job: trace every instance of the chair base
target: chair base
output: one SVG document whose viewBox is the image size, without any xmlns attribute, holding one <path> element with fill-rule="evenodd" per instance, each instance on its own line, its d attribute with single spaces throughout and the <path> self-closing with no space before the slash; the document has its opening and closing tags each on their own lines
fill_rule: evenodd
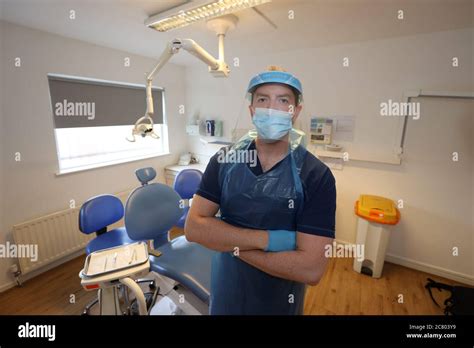
<svg viewBox="0 0 474 348">
<path fill-rule="evenodd" d="M 124 302 L 125 310 L 121 312 L 124 315 L 137 315 L 139 314 L 137 301 L 134 298 L 131 302 L 129 299 L 128 292 L 128 288 L 121 284 L 117 285 L 120 295 L 120 299 Z M 156 281 L 153 279 L 137 279 L 135 282 L 138 284 L 148 283 L 148 288 L 153 291 L 145 292 L 145 296 L 147 305 L 148 312 L 150 311 L 159 295 L 160 288 L 156 286 Z M 99 304 L 99 293 L 98 296 L 84 307 L 84 309 L 81 315 L 91 315 L 91 310 L 95 305 Z"/>
<path fill-rule="evenodd" d="M 160 288 L 158 287 L 152 292 L 144 292 L 148 313 L 149 313 L 151 309 L 154 305 L 158 297 L 159 296 L 163 296 L 159 294 L 159 292 Z M 131 302 L 130 307 L 130 315 L 139 315 L 139 310 L 137 301 L 135 299 Z"/>
</svg>

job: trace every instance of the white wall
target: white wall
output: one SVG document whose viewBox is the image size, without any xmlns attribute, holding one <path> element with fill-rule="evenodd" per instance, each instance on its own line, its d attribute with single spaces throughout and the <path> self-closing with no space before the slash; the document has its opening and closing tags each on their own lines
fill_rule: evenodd
<svg viewBox="0 0 474 348">
<path fill-rule="evenodd" d="M 232 67 L 232 77 L 226 80 L 205 78 L 207 72 L 203 69 L 187 69 L 187 96 L 188 120 L 198 113 L 202 119 L 213 118 L 224 120 L 225 135 L 229 139 L 237 117 L 240 124 L 250 126 L 247 104 L 243 97 L 250 78 L 270 64 L 281 65 L 301 78 L 305 97 L 304 109 L 297 126 L 308 132 L 310 116 L 356 115 L 355 143 L 346 145 L 356 151 L 382 148 L 385 153 L 394 147 L 396 139 L 394 133 L 399 119 L 378 116 L 380 103 L 389 100 L 400 101 L 405 90 L 416 89 L 458 91 L 473 91 L 472 72 L 472 30 L 458 30 L 333 46 L 297 51 L 291 51 L 275 55 L 266 55 L 263 42 L 261 51 L 251 56 L 240 56 L 238 47 L 230 46 L 226 47 L 226 56 L 231 63 L 234 56 L 240 59 L 240 68 Z M 405 201 L 401 223 L 394 228 L 388 252 L 392 261 L 468 282 L 473 282 L 473 223 L 471 218 L 473 202 L 472 184 L 473 130 L 464 123 L 467 104 L 458 111 L 464 115 L 456 121 L 456 129 L 464 132 L 450 132 L 443 144 L 457 142 L 461 151 L 465 154 L 462 169 L 454 167 L 445 161 L 447 153 L 441 153 L 438 139 L 429 133 L 435 134 L 436 126 L 446 120 L 446 110 L 432 108 L 434 123 L 426 119 L 410 123 L 403 162 L 401 166 L 362 162 L 349 162 L 342 171 L 334 170 L 338 191 L 336 236 L 340 241 L 355 242 L 356 218 L 353 212 L 353 204 L 361 193 L 371 193 Z M 200 143 L 198 137 L 190 137 L 191 149 L 206 159 L 215 151 Z M 457 258 L 451 256 L 452 246 L 459 246 L 462 251 Z M 458 56 L 461 66 L 455 69 L 450 64 L 453 56 Z M 350 57 L 350 69 L 342 68 L 342 58 Z M 426 156 L 430 148 L 434 151 Z"/>
<path fill-rule="evenodd" d="M 169 125 L 170 155 L 60 176 L 56 176 L 57 160 L 47 77 L 47 73 L 55 73 L 134 83 L 144 84 L 144 74 L 154 66 L 155 60 L 54 35 L 0 21 L 4 37 L 2 64 L 2 88 L 4 99 L 4 115 L 1 127 L 1 146 L 3 157 L 1 174 L 6 185 L 1 193 L 4 217 L 0 226 L 0 244 L 6 239 L 11 240 L 11 228 L 14 224 L 49 213 L 68 208 L 69 200 L 73 199 L 79 204 L 93 195 L 120 192 L 137 186 L 134 170 L 140 167 L 152 166 L 157 170 L 160 182 L 164 182 L 164 166 L 176 163 L 179 155 L 187 147 L 184 129 L 184 119 L 178 113 L 178 106 L 185 103 L 185 71 L 183 67 L 168 63 L 155 80 L 155 85 L 165 88 L 167 121 Z M 6 273 L 11 260 L 0 260 L 0 290 L 12 280 Z M 14 57 L 21 57 L 22 68 L 14 68 Z M 22 162 L 14 162 L 14 152 L 21 152 Z M 131 68 L 124 67 L 124 57 L 131 57 Z"/>
<path fill-rule="evenodd" d="M 1 89 L 0 90 L 0 244 L 4 244 L 6 235 L 2 232 L 5 231 L 4 214 L 4 167 L 4 137 L 5 133 L 4 122 L 5 113 L 4 112 L 4 100 L 3 96 L 5 89 L 3 85 L 4 77 L 4 71 L 3 66 L 0 66 L 0 81 L 3 81 L 0 85 Z M 4 62 L 4 56 L 5 52 L 3 44 L 4 40 L 4 34 L 2 26 L 0 26 L 0 62 Z M 0 269 L 4 270 L 4 265 L 8 262 L 0 259 Z M 2 284 L 0 280 L 0 286 Z"/>
<path fill-rule="evenodd" d="M 400 119 L 395 117 L 380 117 L 380 103 L 388 100 L 401 101 L 405 90 L 425 88 L 436 90 L 468 90 L 472 84 L 470 72 L 472 71 L 472 30 L 459 30 L 382 40 L 378 40 L 302 50 L 294 50 L 272 55 L 266 54 L 262 44 L 262 52 L 255 52 L 253 56 L 242 56 L 239 47 L 232 45 L 226 45 L 226 55 L 228 62 L 232 63 L 235 56 L 239 58 L 240 67 L 232 67 L 231 76 L 226 80 L 206 78 L 206 68 L 190 69 L 187 78 L 189 88 L 188 99 L 188 119 L 198 113 L 202 118 L 212 117 L 223 119 L 226 136 L 230 136 L 233 127 L 238 118 L 238 128 L 247 128 L 251 126 L 247 105 L 243 97 L 250 78 L 270 64 L 280 64 L 298 76 L 303 84 L 305 99 L 305 107 L 299 121 L 305 131 L 309 130 L 308 117 L 313 116 L 352 115 L 357 116 L 354 142 L 342 144 L 353 157 L 360 157 L 364 154 L 388 156 L 393 155 L 399 140 L 394 131 L 398 127 Z M 460 67 L 455 69 L 451 65 L 452 56 L 457 56 L 462 63 Z M 342 66 L 344 56 L 348 57 L 350 65 L 347 69 Z M 197 152 L 206 151 L 198 143 L 194 142 Z"/>
</svg>

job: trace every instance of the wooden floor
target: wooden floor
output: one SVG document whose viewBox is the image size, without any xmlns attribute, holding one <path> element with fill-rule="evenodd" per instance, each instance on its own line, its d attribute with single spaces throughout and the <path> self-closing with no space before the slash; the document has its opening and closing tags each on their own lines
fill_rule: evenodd
<svg viewBox="0 0 474 348">
<path fill-rule="evenodd" d="M 424 287 L 428 277 L 436 281 L 452 284 L 456 284 L 454 281 L 394 264 L 386 262 L 384 266 L 382 278 L 376 279 L 353 271 L 353 259 L 342 258 L 330 259 L 325 275 L 317 286 L 309 287 L 306 294 L 304 313 L 314 315 L 432 315 L 443 314 L 443 310 L 433 303 L 428 292 Z M 438 303 L 442 304 L 448 296 L 447 291 L 439 292 L 433 289 L 433 295 Z M 403 298 L 403 303 L 399 303 L 399 299 Z"/>
<path fill-rule="evenodd" d="M 354 272 L 352 268 L 352 259 L 339 259 L 330 259 L 326 273 L 318 286 L 309 287 L 306 295 L 304 313 L 314 315 L 422 315 L 443 314 L 441 309 L 435 306 L 424 287 L 427 277 L 450 284 L 455 282 L 443 278 L 389 263 L 384 264 L 383 278 L 376 279 Z M 39 314 L 76 315 L 81 314 L 84 306 L 92 300 L 96 295 L 95 291 L 87 292 L 81 287 L 78 275 L 84 264 L 85 257 L 79 257 L 26 282 L 23 287 L 10 289 L 0 294 L 0 314 Z M 435 290 L 434 295 L 440 304 L 446 295 Z M 398 303 L 399 294 L 403 295 L 403 303 Z M 75 296 L 75 303 L 70 303 L 71 295 Z"/>
</svg>

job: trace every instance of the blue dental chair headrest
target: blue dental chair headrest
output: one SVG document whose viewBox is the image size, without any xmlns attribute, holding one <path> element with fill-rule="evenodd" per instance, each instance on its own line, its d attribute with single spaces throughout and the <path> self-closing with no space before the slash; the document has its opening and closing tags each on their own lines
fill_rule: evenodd
<svg viewBox="0 0 474 348">
<path fill-rule="evenodd" d="M 120 199 L 115 196 L 107 194 L 96 196 L 86 201 L 82 206 L 79 215 L 79 227 L 80 231 L 86 234 L 90 234 L 98 231 L 120 220 L 124 215 L 124 208 Z"/>
<path fill-rule="evenodd" d="M 180 194 L 181 198 L 186 199 L 191 199 L 198 189 L 202 179 L 203 175 L 201 171 L 194 169 L 188 169 L 182 171 L 176 176 L 173 189 Z"/>
<path fill-rule="evenodd" d="M 156 172 L 153 168 L 149 167 L 146 167 L 148 168 L 142 168 L 135 171 L 135 173 L 139 181 L 144 185 L 148 184 L 148 182 L 156 178 Z"/>
<path fill-rule="evenodd" d="M 148 181 L 153 179 L 156 175 L 156 171 L 152 168 L 143 168 L 136 171 L 136 174 L 143 186 L 136 188 L 129 196 L 125 208 L 125 226 L 128 234 L 131 239 L 138 240 L 156 239 L 165 234 L 173 227 L 183 214 L 183 210 L 180 206 L 181 197 L 169 186 L 159 183 L 154 183 L 148 184 Z"/>
</svg>

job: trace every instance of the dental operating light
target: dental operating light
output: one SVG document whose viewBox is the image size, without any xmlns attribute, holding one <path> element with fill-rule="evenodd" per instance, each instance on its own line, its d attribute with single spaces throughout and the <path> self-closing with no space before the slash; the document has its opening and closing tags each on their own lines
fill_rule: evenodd
<svg viewBox="0 0 474 348">
<path fill-rule="evenodd" d="M 156 139 L 160 138 L 153 130 L 153 121 L 152 117 L 154 113 L 152 90 L 152 83 L 155 76 L 170 59 L 174 54 L 178 53 L 180 49 L 184 49 L 206 64 L 210 73 L 215 77 L 228 77 L 230 70 L 224 59 L 224 36 L 229 29 L 235 28 L 238 20 L 236 16 L 232 15 L 227 15 L 207 21 L 207 27 L 215 32 L 219 39 L 219 58 L 215 58 L 203 48 L 197 44 L 194 40 L 188 39 L 175 39 L 168 43 L 165 49 L 161 55 L 157 63 L 146 77 L 146 111 L 145 115 L 138 119 L 132 130 L 132 137 L 126 139 L 133 143 L 135 140 L 135 136 L 139 135 L 143 137 L 150 136 Z"/>
<path fill-rule="evenodd" d="M 161 32 L 165 32 L 171 30 L 184 27 L 198 21 L 207 20 L 240 11 L 270 2 L 272 0 L 216 0 L 212 1 L 208 0 L 197 0 L 153 16 L 144 22 L 146 23 L 144 24 Z"/>
</svg>

